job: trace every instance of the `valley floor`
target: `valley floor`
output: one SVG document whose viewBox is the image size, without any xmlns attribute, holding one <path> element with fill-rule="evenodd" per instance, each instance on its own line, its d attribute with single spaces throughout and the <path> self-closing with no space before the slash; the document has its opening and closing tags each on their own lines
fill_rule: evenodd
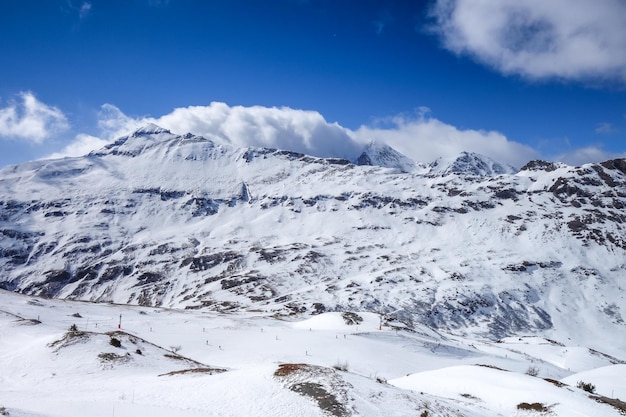
<svg viewBox="0 0 626 417">
<path fill-rule="evenodd" d="M 626 398 L 626 365 L 620 359 L 580 346 L 568 346 L 566 334 L 559 340 L 533 336 L 513 337 L 494 342 L 442 334 L 426 327 L 409 331 L 389 323 L 381 324 L 378 314 L 359 312 L 355 314 L 327 313 L 311 317 L 273 317 L 260 312 L 225 314 L 42 299 L 0 291 L 0 409 L 12 417 L 171 416 L 422 416 L 618 416 L 624 403 L 607 399 Z M 594 385 L 597 396 L 576 387 L 579 380 Z M 113 339 L 120 341 L 119 348 L 111 344 Z"/>
</svg>

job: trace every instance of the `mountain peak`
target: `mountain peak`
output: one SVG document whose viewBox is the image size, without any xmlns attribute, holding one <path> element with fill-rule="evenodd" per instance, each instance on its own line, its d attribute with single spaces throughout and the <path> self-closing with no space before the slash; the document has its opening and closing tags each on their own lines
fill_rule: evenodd
<svg viewBox="0 0 626 417">
<path fill-rule="evenodd" d="M 439 158 L 434 162 L 430 164 L 431 173 L 444 175 L 453 174 L 473 176 L 495 176 L 505 174 L 514 174 L 517 170 L 510 165 L 497 162 L 486 156 L 472 152 L 463 151 L 455 157 L 445 157 Z"/>
<path fill-rule="evenodd" d="M 417 164 L 413 160 L 404 155 L 388 145 L 371 140 L 356 161 L 356 165 L 378 166 L 397 169 L 403 172 L 413 172 Z"/>
<path fill-rule="evenodd" d="M 131 135 L 132 137 L 136 137 L 157 134 L 161 134 L 165 133 L 167 134 L 171 134 L 171 131 L 163 128 L 153 123 L 149 123 L 144 126 L 134 131 Z"/>
<path fill-rule="evenodd" d="M 149 123 L 139 128 L 129 135 L 121 137 L 115 141 L 107 145 L 101 150 L 96 152 L 92 152 L 93 155 L 114 154 L 119 154 L 129 156 L 138 156 L 143 150 L 151 148 L 161 143 L 168 141 L 178 136 L 172 134 L 169 130 L 163 128 L 153 123 Z"/>
</svg>

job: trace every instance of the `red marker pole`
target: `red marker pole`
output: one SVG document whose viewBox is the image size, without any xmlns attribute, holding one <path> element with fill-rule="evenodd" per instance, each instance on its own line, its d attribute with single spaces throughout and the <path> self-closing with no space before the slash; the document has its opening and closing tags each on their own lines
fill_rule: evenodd
<svg viewBox="0 0 626 417">
<path fill-rule="evenodd" d="M 122 315 L 120 314 L 119 322 L 118 325 L 118 329 L 121 329 L 121 323 Z"/>
</svg>

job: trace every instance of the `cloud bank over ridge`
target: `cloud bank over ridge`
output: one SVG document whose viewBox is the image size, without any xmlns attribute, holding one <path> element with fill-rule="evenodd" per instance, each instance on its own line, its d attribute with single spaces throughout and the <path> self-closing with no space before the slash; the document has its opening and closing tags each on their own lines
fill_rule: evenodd
<svg viewBox="0 0 626 417">
<path fill-rule="evenodd" d="M 219 102 L 214 102 L 207 106 L 193 106 L 177 108 L 161 117 L 130 117 L 114 105 L 106 104 L 102 106 L 98 116 L 99 135 L 78 134 L 75 139 L 62 150 L 48 157 L 80 156 L 98 148 L 149 123 L 153 123 L 179 134 L 190 133 L 207 137 L 217 142 L 242 147 L 266 147 L 290 150 L 320 157 L 339 157 L 354 160 L 371 140 L 389 145 L 416 161 L 429 163 L 440 157 L 455 156 L 464 151 L 476 152 L 519 168 L 532 159 L 556 159 L 573 165 L 625 156 L 605 152 L 600 146 L 569 150 L 551 158 L 543 156 L 534 148 L 508 139 L 504 134 L 496 131 L 461 129 L 430 116 L 430 110 L 423 108 L 411 116 L 404 115 L 382 120 L 371 126 L 365 126 L 352 130 L 327 121 L 318 111 L 292 109 L 288 107 L 232 106 Z"/>
<path fill-rule="evenodd" d="M 99 125 L 107 139 L 112 140 L 149 123 L 154 123 L 177 133 L 192 133 L 210 138 L 221 143 L 227 143 L 243 147 L 247 146 L 279 148 L 321 157 L 337 157 L 353 159 L 358 156 L 366 144 L 372 140 L 388 144 L 416 161 L 430 162 L 441 156 L 452 156 L 464 151 L 474 151 L 515 166 L 520 166 L 531 159 L 539 157 L 539 153 L 529 147 L 509 140 L 500 132 L 475 130 L 462 130 L 428 116 L 428 111 L 421 110 L 414 117 L 400 116 L 386 120 L 383 127 L 362 126 L 355 131 L 327 121 L 319 112 L 292 109 L 287 107 L 229 106 L 224 103 L 214 102 L 207 106 L 193 106 L 176 109 L 170 113 L 157 118 L 149 117 L 131 118 L 112 105 L 104 105 L 101 110 Z"/>
</svg>

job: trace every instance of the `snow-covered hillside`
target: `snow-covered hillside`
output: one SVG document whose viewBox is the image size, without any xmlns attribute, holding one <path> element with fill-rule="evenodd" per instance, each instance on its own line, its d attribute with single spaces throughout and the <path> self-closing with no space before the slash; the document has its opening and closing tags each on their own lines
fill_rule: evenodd
<svg viewBox="0 0 626 417">
<path fill-rule="evenodd" d="M 380 316 L 366 312 L 323 313 L 307 319 L 293 317 L 289 320 L 258 311 L 224 313 L 103 304 L 38 298 L 0 291 L 0 414 L 15 417 L 79 417 L 88 416 L 179 417 L 216 416 L 256 417 L 260 416 L 347 417 L 410 416 L 433 417 L 488 417 L 548 415 L 558 417 L 587 416 L 618 417 L 626 404 L 607 395 L 623 393 L 623 368 L 618 359 L 581 346 L 570 345 L 565 334 L 556 335 L 564 339 L 552 340 L 536 337 L 504 339 L 497 343 L 450 335 L 420 325 L 411 330 L 381 324 Z M 581 381 L 598 385 L 598 394 L 588 393 L 576 386 Z"/>
<path fill-rule="evenodd" d="M 409 161 L 389 148 L 372 145 L 365 150 L 370 165 L 357 165 L 342 159 L 322 159 L 283 150 L 231 147 L 189 134 L 179 136 L 153 125 L 123 137 L 106 148 L 83 157 L 33 162 L 0 170 L 0 287 L 11 291 L 50 297 L 220 312 L 261 311 L 282 316 L 306 316 L 333 311 L 366 311 L 384 315 L 384 320 L 416 328 L 421 325 L 465 335 L 480 335 L 494 340 L 513 335 L 567 333 L 572 342 L 617 356 L 626 349 L 624 334 L 625 239 L 626 165 L 624 159 L 577 167 L 534 160 L 518 172 L 473 153 L 408 170 Z"/>
</svg>

